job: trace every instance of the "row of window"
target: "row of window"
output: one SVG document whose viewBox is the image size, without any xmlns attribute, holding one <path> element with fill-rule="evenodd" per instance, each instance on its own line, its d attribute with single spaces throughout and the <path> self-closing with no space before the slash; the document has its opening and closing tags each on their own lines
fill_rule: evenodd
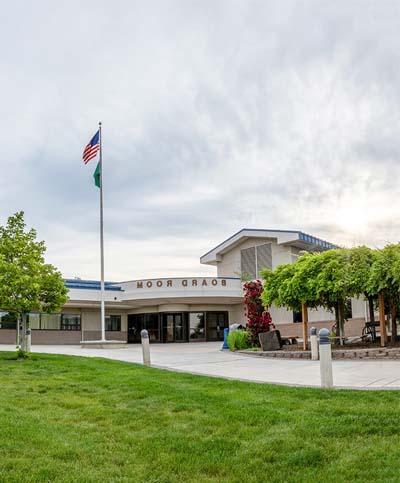
<svg viewBox="0 0 400 483">
<path fill-rule="evenodd" d="M 76 331 L 81 331 L 81 314 L 69 314 L 57 313 L 53 314 L 37 313 L 29 313 L 27 316 L 27 321 L 30 328 L 36 330 L 53 330 Z M 16 329 L 17 325 L 17 315 L 13 313 L 5 312 L 0 311 L 0 329 Z M 105 327 L 106 331 L 121 331 L 121 315 L 107 315 L 105 318 Z"/>
</svg>

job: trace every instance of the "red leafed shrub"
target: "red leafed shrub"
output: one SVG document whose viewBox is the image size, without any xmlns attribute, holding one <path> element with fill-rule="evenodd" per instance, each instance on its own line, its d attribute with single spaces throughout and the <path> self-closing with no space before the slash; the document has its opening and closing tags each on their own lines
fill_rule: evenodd
<svg viewBox="0 0 400 483">
<path fill-rule="evenodd" d="M 251 343 L 254 345 L 259 345 L 258 334 L 270 331 L 273 324 L 269 312 L 265 311 L 261 299 L 261 294 L 263 290 L 263 286 L 260 280 L 245 282 L 243 286 L 244 294 L 245 313 L 247 318 L 247 328 L 251 335 Z"/>
</svg>

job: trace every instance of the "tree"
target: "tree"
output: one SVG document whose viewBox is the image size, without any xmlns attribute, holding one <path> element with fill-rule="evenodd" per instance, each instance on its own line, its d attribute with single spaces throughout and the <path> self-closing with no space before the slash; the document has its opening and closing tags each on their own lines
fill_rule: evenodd
<svg viewBox="0 0 400 483">
<path fill-rule="evenodd" d="M 45 242 L 36 240 L 37 233 L 34 229 L 26 230 L 23 212 L 19 212 L 9 217 L 6 226 L 0 226 L 0 307 L 18 315 L 18 323 L 23 322 L 23 334 L 25 334 L 26 324 L 26 314 L 33 311 L 50 313 L 60 310 L 67 300 L 67 292 L 61 274 L 53 265 L 45 263 L 44 256 L 46 249 Z"/>
<path fill-rule="evenodd" d="M 397 323 L 398 309 L 400 301 L 400 245 L 396 244 L 388 245 L 380 250 L 376 251 L 374 262 L 372 264 L 367 286 L 370 293 L 375 294 L 382 293 L 390 311 L 392 325 L 391 332 L 392 332 L 391 343 L 394 344 L 397 338 Z"/>
<path fill-rule="evenodd" d="M 369 317 L 371 322 L 375 322 L 374 304 L 377 294 L 376 289 L 371 287 L 369 283 L 372 265 L 376 259 L 376 250 L 373 250 L 365 246 L 360 246 L 348 250 L 349 256 L 349 266 L 350 288 L 352 295 L 358 296 L 362 295 L 367 299 L 369 308 Z"/>
<path fill-rule="evenodd" d="M 295 264 L 281 265 L 273 272 L 263 271 L 264 289 L 263 300 L 265 305 L 269 307 L 273 303 L 278 306 L 285 306 L 297 311 L 302 303 L 310 308 L 316 308 L 321 306 L 335 313 L 335 317 L 341 343 L 343 343 L 344 327 L 344 311 L 345 303 L 350 295 L 351 289 L 349 275 L 348 251 L 343 249 L 336 249 L 318 253 L 307 253 L 299 257 Z"/>
<path fill-rule="evenodd" d="M 244 283 L 243 287 L 244 293 L 244 302 L 246 310 L 246 316 L 248 320 L 247 327 L 251 337 L 251 342 L 254 346 L 259 344 L 258 337 L 259 333 L 268 332 L 272 323 L 271 315 L 264 309 L 261 299 L 261 295 L 263 291 L 263 286 L 260 280 L 255 280 Z"/>
</svg>

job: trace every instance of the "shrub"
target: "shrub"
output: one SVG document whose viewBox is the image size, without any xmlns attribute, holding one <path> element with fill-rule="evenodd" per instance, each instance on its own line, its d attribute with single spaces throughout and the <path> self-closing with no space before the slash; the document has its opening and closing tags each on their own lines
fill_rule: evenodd
<svg viewBox="0 0 400 483">
<path fill-rule="evenodd" d="M 250 347 L 250 335 L 248 331 L 244 330 L 234 330 L 228 334 L 227 342 L 228 346 L 231 351 L 240 350 L 246 349 Z"/>
<path fill-rule="evenodd" d="M 23 350 L 19 347 L 17 347 L 16 355 L 18 360 L 26 359 L 30 359 L 31 357 L 31 353 Z"/>
<path fill-rule="evenodd" d="M 262 281 L 256 280 L 247 282 L 243 285 L 244 295 L 244 301 L 246 309 L 247 325 L 248 330 L 250 333 L 250 341 L 252 345 L 259 346 L 259 340 L 258 336 L 260 333 L 267 332 L 273 327 L 272 320 L 270 314 L 264 309 L 261 298 L 261 295 L 263 291 Z"/>
</svg>

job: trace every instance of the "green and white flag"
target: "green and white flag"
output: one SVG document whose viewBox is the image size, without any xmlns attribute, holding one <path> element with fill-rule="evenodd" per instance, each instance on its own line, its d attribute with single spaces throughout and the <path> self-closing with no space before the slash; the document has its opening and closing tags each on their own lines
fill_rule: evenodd
<svg viewBox="0 0 400 483">
<path fill-rule="evenodd" d="M 95 185 L 99 188 L 100 188 L 101 182 L 101 173 L 100 162 L 98 162 L 97 166 L 94 173 L 93 174 Z"/>
</svg>

